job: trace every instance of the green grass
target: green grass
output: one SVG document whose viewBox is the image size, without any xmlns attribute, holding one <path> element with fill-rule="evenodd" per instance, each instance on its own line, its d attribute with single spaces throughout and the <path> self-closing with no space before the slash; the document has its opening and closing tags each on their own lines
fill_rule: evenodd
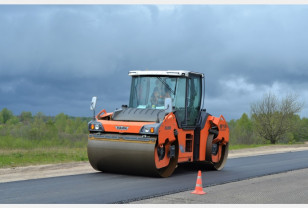
<svg viewBox="0 0 308 208">
<path fill-rule="evenodd" d="M 270 146 L 270 144 L 248 144 L 250 145 L 246 144 L 236 144 L 234 145 L 230 145 L 229 148 L 231 150 L 243 149 L 248 148 L 253 148 L 265 146 Z"/>
<path fill-rule="evenodd" d="M 62 147 L 64 148 L 47 148 L 25 149 L 20 149 L 0 150 L 0 168 L 12 167 L 32 165 L 42 164 L 61 163 L 79 161 L 86 161 L 88 160 L 86 147 L 82 148 L 68 148 Z"/>
<path fill-rule="evenodd" d="M 61 147 L 76 147 L 81 148 L 87 145 L 87 135 L 83 135 L 82 134 L 83 138 L 82 140 L 72 141 L 72 139 L 71 138 L 67 139 L 57 139 L 59 138 L 45 139 L 33 140 L 22 138 L 18 138 L 11 136 L 0 136 L 0 150 L 3 149 L 29 149 L 40 148 Z"/>
<path fill-rule="evenodd" d="M 71 139 L 51 139 L 31 140 L 23 138 L 17 138 L 10 136 L 0 136 L 0 168 L 12 167 L 32 165 L 42 164 L 61 163 L 79 161 L 88 161 L 87 152 L 87 137 L 85 134 L 83 140 L 72 141 Z"/>
<path fill-rule="evenodd" d="M 255 148 L 265 146 L 272 146 L 283 145 L 287 146 L 292 145 L 304 144 L 304 142 L 295 142 L 297 143 L 289 144 L 284 143 L 270 144 L 248 144 L 250 145 L 246 144 L 236 144 L 234 145 L 230 144 L 229 149 L 232 150 L 242 149 L 249 148 Z"/>
</svg>

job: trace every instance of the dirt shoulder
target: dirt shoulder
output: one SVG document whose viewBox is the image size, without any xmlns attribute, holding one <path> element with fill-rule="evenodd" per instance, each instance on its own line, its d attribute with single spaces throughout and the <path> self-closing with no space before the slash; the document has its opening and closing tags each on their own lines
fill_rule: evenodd
<svg viewBox="0 0 308 208">
<path fill-rule="evenodd" d="M 76 162 L 72 163 L 56 164 L 29 166 L 25 167 L 7 168 L 0 169 L 0 183 L 24 180 L 44 178 L 62 176 L 81 174 L 89 173 L 93 173 L 97 172 L 91 166 L 88 162 Z M 270 154 L 274 154 L 286 152 L 291 152 L 308 150 L 308 141 L 304 144 L 296 145 L 284 145 L 266 146 L 262 147 L 233 150 L 229 150 L 229 158 L 234 158 L 250 156 Z"/>
<path fill-rule="evenodd" d="M 288 152 L 301 151 L 308 150 L 308 142 L 303 143 L 305 144 L 284 145 L 275 145 L 265 146 L 253 148 L 249 148 L 234 150 L 230 150 L 229 153 L 228 158 L 232 158 L 243 157 L 260 155 L 271 154 L 275 154 L 279 153 Z"/>
</svg>

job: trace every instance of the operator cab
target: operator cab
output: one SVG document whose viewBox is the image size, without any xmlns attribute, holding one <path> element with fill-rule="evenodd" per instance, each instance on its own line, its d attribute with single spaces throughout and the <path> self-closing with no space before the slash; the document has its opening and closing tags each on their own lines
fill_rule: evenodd
<svg viewBox="0 0 308 208">
<path fill-rule="evenodd" d="M 176 115 L 178 125 L 180 128 L 187 127 L 194 128 L 198 120 L 200 113 L 202 93 L 202 81 L 204 74 L 186 71 L 130 71 L 129 74 L 132 78 L 131 90 L 130 95 L 129 108 L 146 109 L 155 109 L 164 110 L 164 102 L 165 98 L 171 98 L 173 110 Z"/>
</svg>

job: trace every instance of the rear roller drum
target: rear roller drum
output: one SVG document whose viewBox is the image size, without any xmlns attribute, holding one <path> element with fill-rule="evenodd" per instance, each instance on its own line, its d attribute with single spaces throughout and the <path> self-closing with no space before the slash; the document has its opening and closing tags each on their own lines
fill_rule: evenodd
<svg viewBox="0 0 308 208">
<path fill-rule="evenodd" d="M 160 177 L 169 177 L 174 171 L 177 166 L 178 158 L 178 145 L 177 140 L 176 142 L 159 147 L 157 144 L 155 148 L 156 155 L 155 153 L 156 166 L 157 168 L 157 161 L 159 162 L 163 160 L 166 160 L 166 163 L 168 163 L 168 165 L 162 168 L 157 169 L 157 173 L 158 173 Z"/>
<path fill-rule="evenodd" d="M 213 144 L 214 134 L 209 134 L 207 141 L 206 154 L 206 160 L 212 163 L 211 164 L 211 165 L 214 170 L 220 170 L 224 167 L 227 160 L 228 155 L 229 143 L 228 143 L 225 145 L 217 143 L 218 144 Z"/>
</svg>

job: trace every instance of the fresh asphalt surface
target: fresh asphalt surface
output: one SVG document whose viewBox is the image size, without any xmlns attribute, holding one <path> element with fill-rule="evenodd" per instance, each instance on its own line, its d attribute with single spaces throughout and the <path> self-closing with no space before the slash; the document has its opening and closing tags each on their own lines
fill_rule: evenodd
<svg viewBox="0 0 308 208">
<path fill-rule="evenodd" d="M 0 183 L 0 203 L 7 204 L 12 203 L 16 204 L 37 203 L 60 203 L 64 204 L 75 203 L 73 204 L 92 203 L 121 203 L 163 195 L 187 190 L 191 190 L 195 188 L 197 173 L 198 168 L 183 165 L 178 167 L 172 176 L 168 178 L 153 178 L 149 177 L 102 173 L 96 173 L 40 179 L 4 183 Z M 301 151 L 297 152 L 292 152 L 276 154 L 228 159 L 227 163 L 224 169 L 220 171 L 212 171 L 205 168 L 201 169 L 203 185 L 207 187 L 246 179 L 300 169 L 308 168 L 308 151 Z"/>
</svg>

